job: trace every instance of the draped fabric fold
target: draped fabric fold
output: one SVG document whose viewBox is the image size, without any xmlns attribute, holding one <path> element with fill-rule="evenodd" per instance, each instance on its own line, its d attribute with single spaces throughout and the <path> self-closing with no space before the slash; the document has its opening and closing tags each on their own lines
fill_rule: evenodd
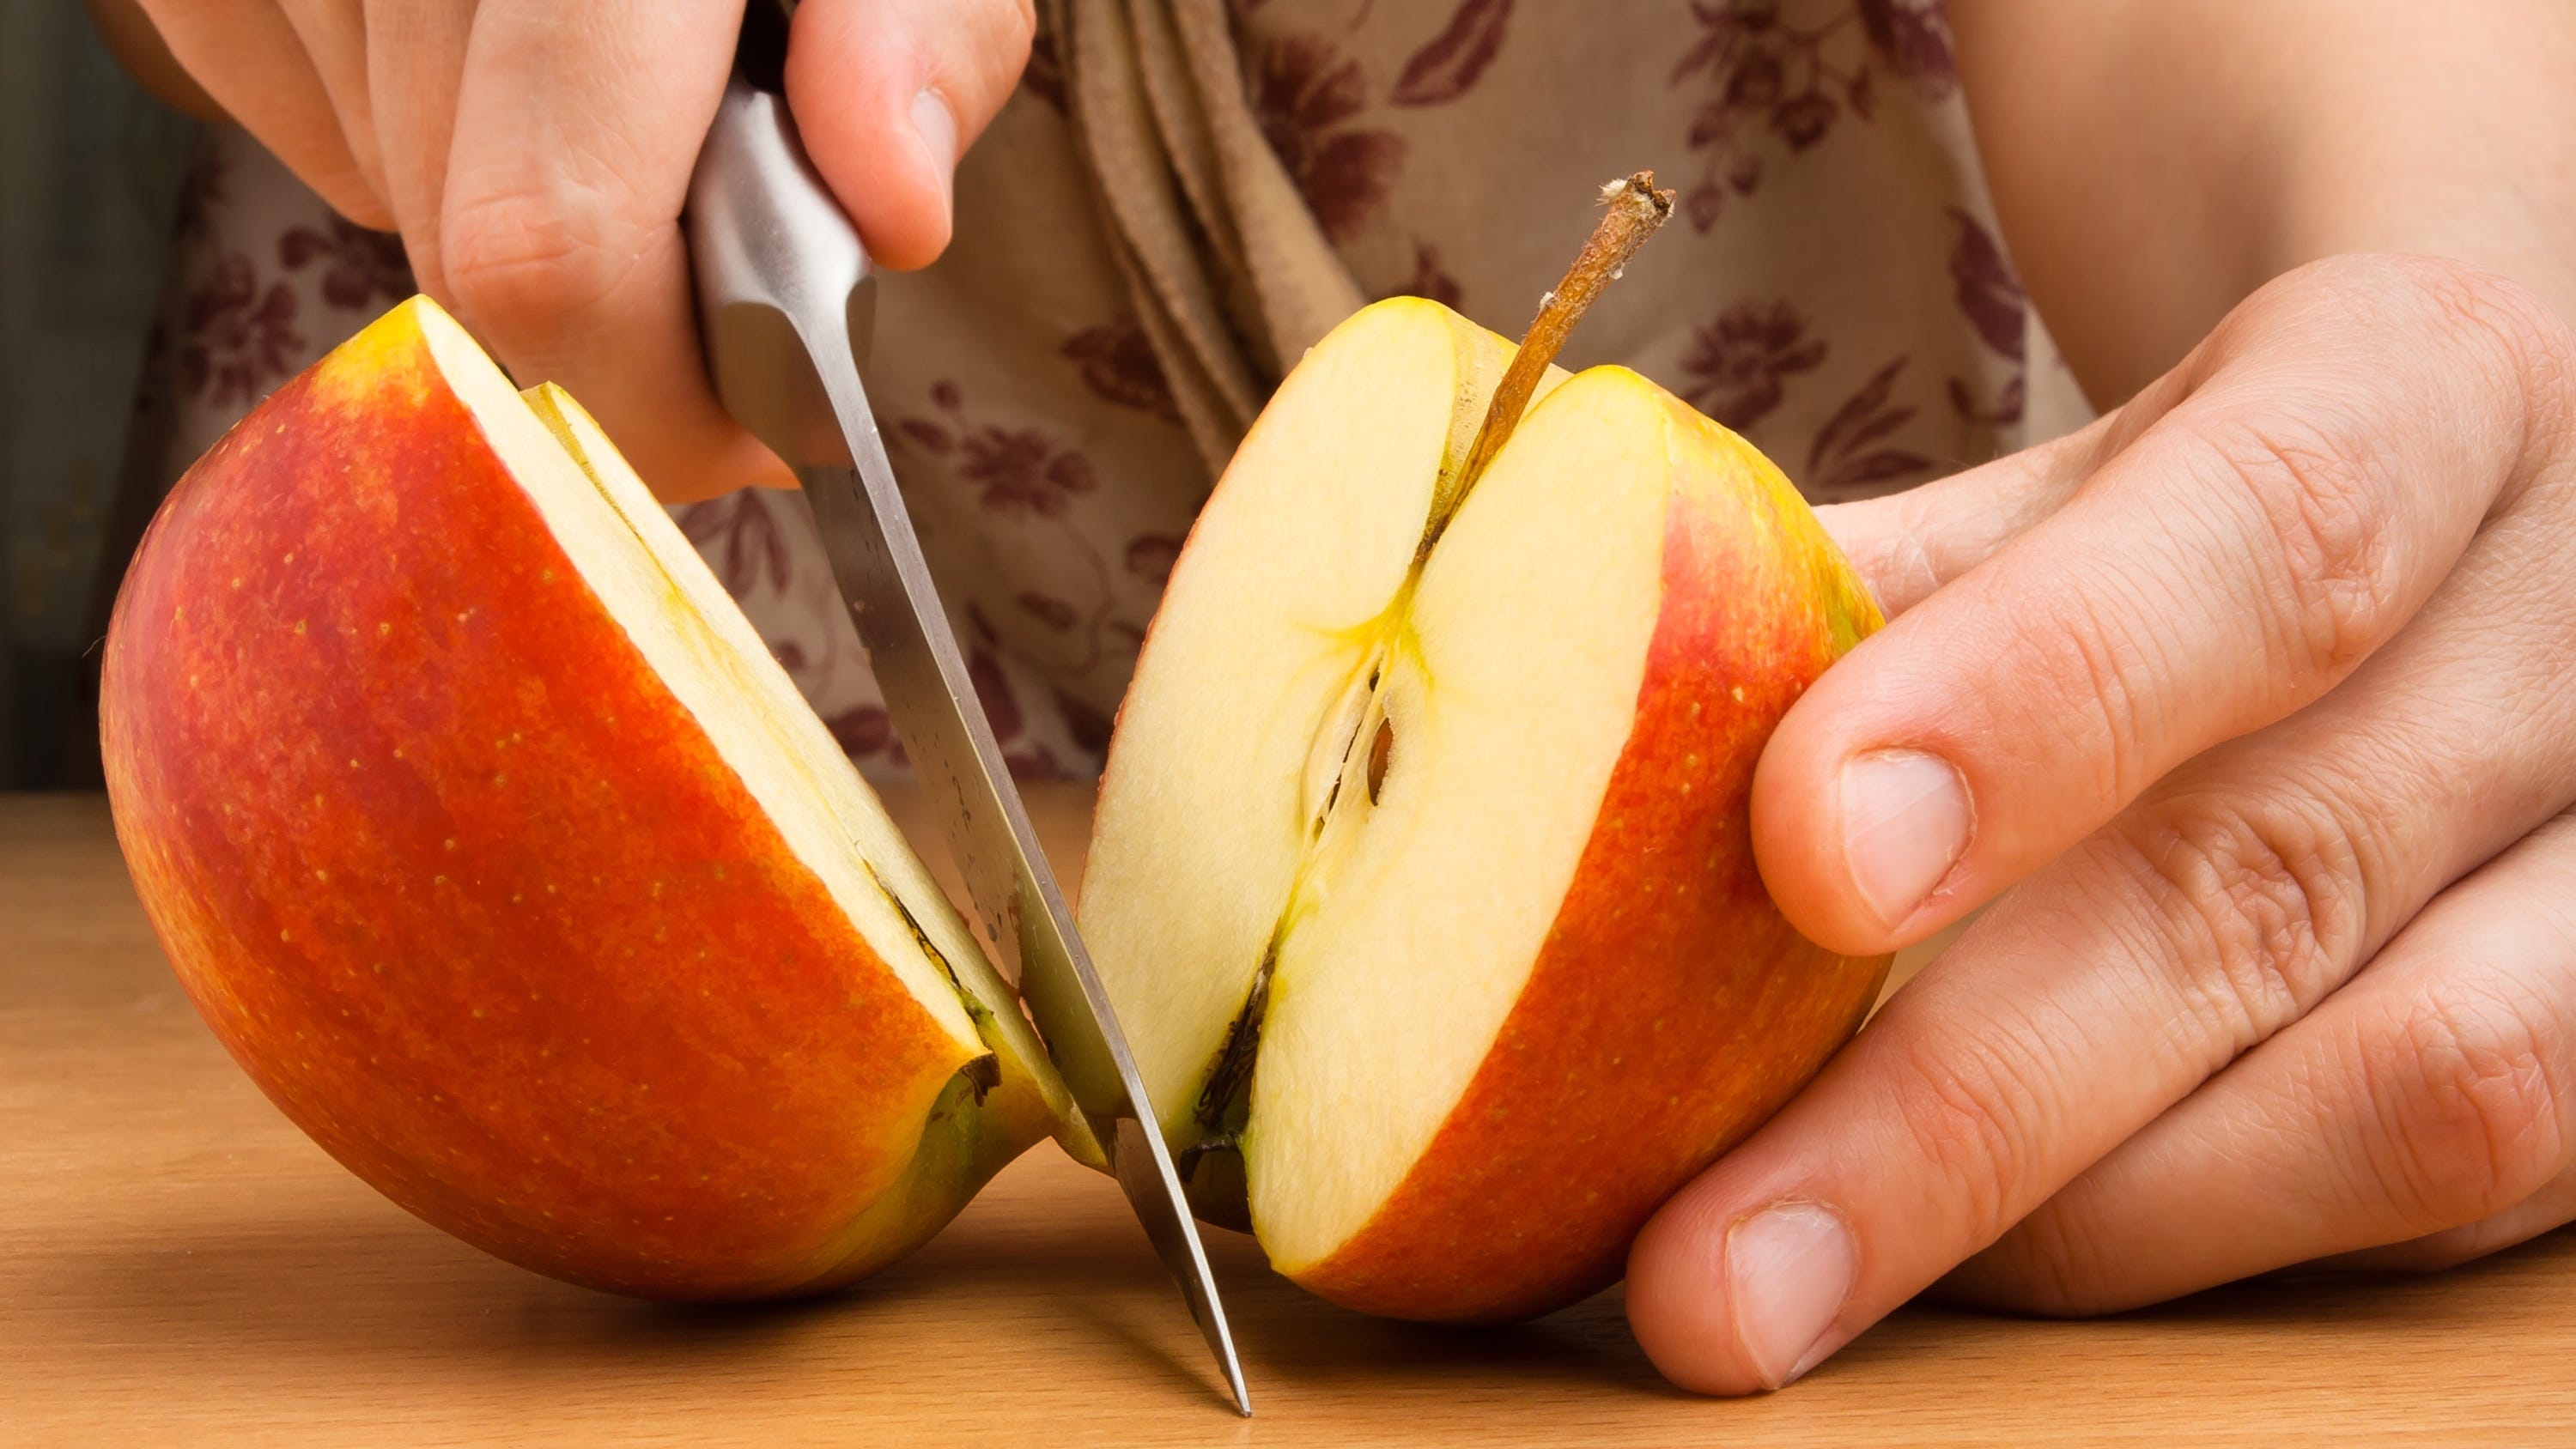
<svg viewBox="0 0 2576 1449">
<path fill-rule="evenodd" d="M 1365 298 L 1273 150 L 1245 98 L 1241 65 L 1222 0 L 1045 0 L 1045 21 L 1060 40 L 1076 153 L 1096 196 L 1112 253 L 1196 447 L 1212 471 L 1221 469 L 1287 366 Z"/>
</svg>

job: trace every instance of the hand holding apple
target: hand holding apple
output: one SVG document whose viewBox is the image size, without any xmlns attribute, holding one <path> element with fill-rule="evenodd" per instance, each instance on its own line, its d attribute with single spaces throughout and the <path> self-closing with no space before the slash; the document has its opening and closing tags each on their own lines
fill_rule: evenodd
<svg viewBox="0 0 2576 1449">
<path fill-rule="evenodd" d="M 2435 1268 L 2495 1250 L 2576 1219 L 2576 566 L 2576 341 L 2542 301 L 2498 277 L 2433 258 L 2349 257 L 2300 268 L 2253 295 L 2175 370 L 2084 433 L 1922 489 L 1827 515 L 1898 618 L 1799 701 L 1774 737 L 1754 781 L 1754 842 L 1783 908 L 1817 940 L 1847 951 L 1889 950 L 2004 896 L 1787 1109 L 1664 1207 L 1631 1256 L 1627 1311 L 1642 1343 L 1676 1383 L 1710 1392 L 1749 1392 L 1799 1375 L 1919 1290 L 2052 1315 L 2118 1310 L 2296 1264 Z"/>
</svg>

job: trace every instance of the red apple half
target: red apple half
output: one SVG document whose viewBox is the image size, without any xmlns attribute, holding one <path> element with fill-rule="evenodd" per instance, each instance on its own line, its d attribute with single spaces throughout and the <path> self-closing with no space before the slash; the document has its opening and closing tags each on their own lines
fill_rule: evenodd
<svg viewBox="0 0 2576 1449">
<path fill-rule="evenodd" d="M 1179 559 L 1119 718 L 1100 799 L 1080 918 L 1202 1212 L 1251 1225 L 1276 1268 L 1326 1298 L 1376 1313 L 1441 1320 L 1500 1321 L 1549 1310 L 1615 1279 L 1632 1235 L 1663 1198 L 1779 1106 L 1859 1024 L 1887 963 L 1826 952 L 1788 926 L 1755 873 L 1746 818 L 1752 767 L 1771 728 L 1812 679 L 1880 622 L 1864 589 L 1790 485 L 1754 448 L 1632 372 L 1607 367 L 1552 381 L 1444 530 L 1433 531 L 1512 346 L 1429 301 L 1399 298 L 1359 312 L 1308 353 L 1268 406 L 1217 487 Z"/>
<path fill-rule="evenodd" d="M 522 397 L 450 318 L 415 298 L 281 388 L 187 474 L 158 515 L 124 584 L 106 650 L 102 738 L 117 829 L 139 893 L 183 984 L 224 1044 L 287 1115 L 357 1174 L 423 1218 L 516 1263 L 575 1281 L 635 1294 L 712 1299 L 820 1290 L 875 1270 L 928 1238 L 1002 1164 L 1052 1129 L 1081 1157 L 1099 1156 L 1018 1008 L 915 855 L 693 550 L 586 416 L 551 389 Z"/>
</svg>

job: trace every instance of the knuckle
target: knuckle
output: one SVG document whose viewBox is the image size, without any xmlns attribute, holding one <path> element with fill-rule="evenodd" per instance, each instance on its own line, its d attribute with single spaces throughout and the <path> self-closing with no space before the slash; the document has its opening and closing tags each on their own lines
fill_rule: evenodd
<svg viewBox="0 0 2576 1449">
<path fill-rule="evenodd" d="M 2369 652 L 2383 630 L 2397 566 L 2396 503 L 2361 441 L 2363 428 L 2302 427 L 2268 409 L 2215 424 L 2207 436 L 2223 465 L 2250 497 L 2270 552 L 2254 556 L 2266 638 L 2280 666 L 2293 677 L 2311 681 L 2336 678 Z"/>
<path fill-rule="evenodd" d="M 2576 331 L 2548 301 L 2516 281 L 2462 261 L 2429 255 L 2354 255 L 2313 262 L 2297 274 L 2320 282 L 2315 300 L 2335 325 L 2369 334 L 2370 346 L 2357 361 L 2379 371 L 2392 345 L 2442 363 L 2449 375 L 2478 384 L 2470 396 L 2445 406 L 2501 406 L 2520 415 L 2526 452 L 2564 458 L 2576 447 Z"/>
<path fill-rule="evenodd" d="M 2364 1031 L 2360 1044 L 2362 1106 L 2375 1123 L 2366 1179 L 2414 1232 L 2424 1232 L 2473 1223 L 2515 1205 L 2546 1185 L 2562 1168 L 2569 1147 L 2571 1102 L 2552 1070 L 2565 1056 L 2564 1030 L 2504 993 L 2452 979 L 2394 1009 Z"/>
<path fill-rule="evenodd" d="M 2033 725 L 2049 733 L 2049 758 L 2063 762 L 2066 786 L 2089 790 L 2092 798 L 2113 803 L 2130 799 L 2172 762 L 2154 757 L 2150 742 L 2164 734 L 2156 718 L 2165 666 L 2155 641 L 2133 623 L 2138 613 L 2076 590 L 2050 610 L 2012 621 L 2011 658 L 2037 667 L 2029 674 L 2046 692 L 2046 705 L 2034 714 Z"/>
<path fill-rule="evenodd" d="M 1951 1222 L 1977 1246 L 1994 1242 L 2014 1223 L 2026 1202 L 2030 1166 L 2040 1160 L 2039 1146 L 2054 1130 L 2039 1083 L 2045 1079 L 2045 1067 L 2034 1054 L 2046 1038 L 2021 1023 L 1980 1028 L 1972 1023 L 1965 1029 L 1921 1034 L 1902 1047 L 1892 1089 L 1894 1117 L 1905 1139 L 1899 1147 L 1940 1172 L 1953 1211 Z"/>
<path fill-rule="evenodd" d="M 2552 307 L 2528 288 L 2496 273 L 2445 258 L 2412 257 L 2403 259 L 2411 295 L 2425 312 L 2427 321 L 2445 335 L 2480 339 L 2494 348 L 2495 360 L 2519 379 L 2553 379 L 2563 391 L 2576 350 L 2568 325 Z"/>
<path fill-rule="evenodd" d="M 2203 1068 L 2213 1071 L 2304 1013 L 2338 984 L 2363 927 L 2357 856 L 2348 835 L 2322 811 L 2239 791 L 2222 796 L 2209 792 L 2178 796 L 2121 824 L 2117 834 L 2162 940 L 2170 988 L 2194 1025 Z"/>
<path fill-rule="evenodd" d="M 441 266 L 457 309 L 479 327 L 510 335 L 555 331 L 596 308 L 621 279 L 634 260 L 606 243 L 597 228 L 549 196 L 533 191 L 514 191 L 453 209 L 441 224 Z"/>
</svg>

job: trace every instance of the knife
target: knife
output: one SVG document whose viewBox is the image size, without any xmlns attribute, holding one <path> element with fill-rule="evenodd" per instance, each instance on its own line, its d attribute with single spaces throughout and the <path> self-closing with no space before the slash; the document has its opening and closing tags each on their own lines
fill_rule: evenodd
<svg viewBox="0 0 2576 1449">
<path fill-rule="evenodd" d="M 1018 954 L 1020 992 L 1049 1052 L 1108 1155 L 1113 1172 L 1218 1360 L 1240 1413 L 1251 1414 L 1244 1378 L 1202 1244 L 1134 1061 L 1005 765 L 942 608 L 858 373 L 873 326 L 875 270 L 859 236 L 806 157 L 782 93 L 788 7 L 773 0 L 749 0 L 734 71 L 691 178 L 684 217 L 706 357 L 723 405 L 800 473 L 831 567 L 898 735 L 928 794 L 980 920 L 988 950 Z"/>
</svg>

